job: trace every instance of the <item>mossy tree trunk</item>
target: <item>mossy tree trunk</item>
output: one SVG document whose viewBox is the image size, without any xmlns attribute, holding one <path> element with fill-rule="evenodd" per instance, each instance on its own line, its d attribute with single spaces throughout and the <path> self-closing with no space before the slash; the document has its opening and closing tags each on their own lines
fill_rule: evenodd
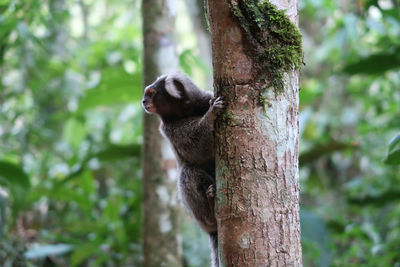
<svg viewBox="0 0 400 267">
<path fill-rule="evenodd" d="M 178 224 L 180 208 L 177 199 L 176 181 L 177 173 L 175 159 L 167 141 L 162 137 L 158 129 L 160 123 L 157 116 L 145 114 L 143 118 L 143 152 L 142 156 L 143 180 L 143 220 L 142 229 L 144 266 L 178 266 L 182 266 L 181 253 L 181 245 L 179 241 L 179 229 Z M 151 84 L 160 74 L 178 70 L 178 61 L 174 33 L 174 25 L 177 6 L 174 0 L 143 0 L 142 5 L 143 26 L 144 64 L 143 82 L 145 86 Z"/>
<path fill-rule="evenodd" d="M 302 266 L 300 235 L 299 203 L 298 150 L 298 69 L 302 60 L 301 35 L 296 25 L 298 17 L 297 0 L 275 0 L 270 2 L 262 0 L 208 0 L 207 9 L 209 16 L 212 41 L 215 95 L 222 96 L 227 104 L 227 109 L 217 122 L 216 136 L 217 142 L 216 158 L 217 190 L 216 212 L 218 227 L 220 266 Z"/>
</svg>

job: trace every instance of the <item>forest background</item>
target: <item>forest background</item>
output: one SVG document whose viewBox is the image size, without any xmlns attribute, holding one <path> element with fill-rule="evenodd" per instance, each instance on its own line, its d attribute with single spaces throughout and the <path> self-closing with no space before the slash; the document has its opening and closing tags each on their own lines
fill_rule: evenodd
<svg viewBox="0 0 400 267">
<path fill-rule="evenodd" d="M 137 266 L 141 260 L 141 175 L 142 111 L 139 103 L 142 93 L 142 35 L 140 1 L 136 0 L 11 0 L 0 0 L 0 263 L 4 266 L 21 263 L 31 266 L 44 266 L 49 262 L 62 266 Z M 359 0 L 355 1 L 299 0 L 300 26 L 303 36 L 305 65 L 301 69 L 300 100 L 300 151 L 301 221 L 304 266 L 400 266 L 400 2 L 396 0 Z M 211 55 L 201 55 L 193 28 L 193 21 L 183 1 L 178 1 L 176 26 L 181 70 L 190 76 L 205 89 L 212 71 L 206 58 Z M 190 219 L 182 217 L 183 249 L 187 266 L 205 266 L 209 263 L 207 239 Z"/>
</svg>

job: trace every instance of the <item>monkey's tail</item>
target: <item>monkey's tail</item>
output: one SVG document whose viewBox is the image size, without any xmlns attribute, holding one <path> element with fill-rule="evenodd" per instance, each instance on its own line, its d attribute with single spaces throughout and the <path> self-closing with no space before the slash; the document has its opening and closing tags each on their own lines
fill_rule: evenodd
<svg viewBox="0 0 400 267">
<path fill-rule="evenodd" d="M 209 233 L 209 237 L 211 250 L 211 266 L 213 267 L 217 267 L 219 266 L 218 251 L 218 233 L 216 232 L 211 232 L 213 233 Z"/>
</svg>

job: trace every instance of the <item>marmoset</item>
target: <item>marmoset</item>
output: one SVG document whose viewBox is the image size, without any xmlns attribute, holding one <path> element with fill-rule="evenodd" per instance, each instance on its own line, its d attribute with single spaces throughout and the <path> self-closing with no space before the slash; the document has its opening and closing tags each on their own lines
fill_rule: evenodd
<svg viewBox="0 0 400 267">
<path fill-rule="evenodd" d="M 214 124 L 216 117 L 224 107 L 224 101 L 220 98 L 214 98 L 212 93 L 201 90 L 184 74 L 175 73 L 161 76 L 153 83 L 145 88 L 142 104 L 146 112 L 158 114 L 161 119 L 160 130 L 163 136 L 167 138 L 171 144 L 175 153 L 179 168 L 178 190 L 185 208 L 189 211 L 203 230 L 209 234 L 210 238 L 212 266 L 218 267 L 217 224 L 214 211 L 215 189 L 215 159 L 214 136 Z"/>
</svg>

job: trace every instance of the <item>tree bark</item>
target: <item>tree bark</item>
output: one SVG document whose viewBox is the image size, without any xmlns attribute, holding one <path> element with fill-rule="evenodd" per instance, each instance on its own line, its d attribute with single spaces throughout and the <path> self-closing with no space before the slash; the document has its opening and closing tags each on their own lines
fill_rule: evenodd
<svg viewBox="0 0 400 267">
<path fill-rule="evenodd" d="M 177 199 L 176 180 L 177 175 L 176 164 L 173 153 L 167 142 L 161 135 L 158 129 L 160 123 L 157 116 L 144 114 L 143 121 L 143 153 L 142 157 L 143 183 L 142 201 L 143 205 L 143 244 L 144 266 L 182 266 L 181 249 L 178 220 L 180 210 Z M 144 45 L 144 85 L 151 84 L 160 74 L 178 70 L 178 59 L 175 42 L 174 29 L 176 10 L 176 2 L 172 0 L 143 0 L 142 6 Z"/>
<path fill-rule="evenodd" d="M 301 43 L 301 36 L 296 26 L 298 17 L 297 0 L 275 0 L 270 2 L 261 0 L 208 0 L 207 7 L 209 16 L 212 42 L 215 92 L 217 96 L 222 96 L 227 105 L 227 109 L 217 121 L 216 130 L 216 167 L 217 189 L 216 212 L 218 228 L 220 266 L 302 266 L 300 235 L 299 201 L 298 152 L 298 70 L 302 58 Z"/>
</svg>

